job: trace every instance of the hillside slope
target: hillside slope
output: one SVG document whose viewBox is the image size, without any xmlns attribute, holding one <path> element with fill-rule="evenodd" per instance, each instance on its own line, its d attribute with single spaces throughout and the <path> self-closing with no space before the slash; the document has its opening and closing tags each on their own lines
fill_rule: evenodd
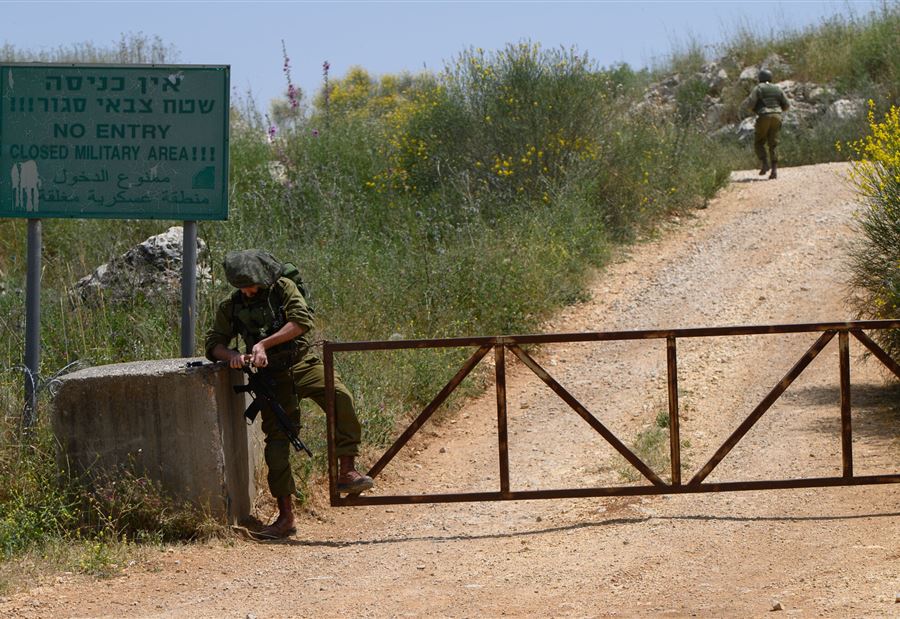
<svg viewBox="0 0 900 619">
<path fill-rule="evenodd" d="M 777 599 L 790 616 L 900 616 L 895 597 L 900 590 L 900 489 L 897 485 L 682 496 L 332 509 L 320 503 L 302 520 L 297 537 L 284 543 L 256 544 L 239 540 L 172 548 L 106 582 L 69 575 L 0 602 L 0 615 L 31 617 L 138 617 L 645 616 L 767 616 Z M 853 193 L 843 180 L 843 163 L 784 169 L 778 181 L 759 181 L 754 171 L 739 172 L 707 209 L 671 227 L 661 238 L 636 246 L 594 281 L 592 300 L 567 310 L 545 327 L 547 332 L 564 332 L 846 320 L 843 257 L 852 234 Z M 816 339 L 807 335 L 703 339 L 678 343 L 683 435 L 688 440 L 686 477 L 698 468 Z M 712 475 L 713 481 L 840 474 L 838 346 L 834 340 Z M 515 366 L 508 379 L 512 486 L 520 489 L 621 483 L 620 463 L 594 432 L 524 368 Z M 630 439 L 665 407 L 665 347 L 658 341 L 544 347 L 539 353 L 544 366 L 622 438 Z M 496 489 L 496 410 L 491 390 L 458 413 L 426 428 L 379 479 L 379 493 Z M 877 362 L 860 363 L 859 348 L 851 343 L 856 474 L 897 473 L 900 391 L 884 386 Z"/>
</svg>

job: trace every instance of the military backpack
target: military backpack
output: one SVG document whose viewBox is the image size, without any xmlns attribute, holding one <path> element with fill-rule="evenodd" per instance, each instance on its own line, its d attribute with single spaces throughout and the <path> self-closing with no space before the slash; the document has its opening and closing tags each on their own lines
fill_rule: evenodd
<svg viewBox="0 0 900 619">
<path fill-rule="evenodd" d="M 309 309 L 312 313 L 313 309 L 311 306 L 308 292 L 301 275 L 298 267 L 293 262 L 286 262 L 282 263 L 279 277 L 284 277 L 289 279 L 294 282 L 306 302 Z"/>
</svg>

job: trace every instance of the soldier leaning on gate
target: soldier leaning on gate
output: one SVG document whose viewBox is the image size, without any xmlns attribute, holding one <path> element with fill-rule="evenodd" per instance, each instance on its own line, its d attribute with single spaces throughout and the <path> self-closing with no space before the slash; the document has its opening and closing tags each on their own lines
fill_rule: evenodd
<svg viewBox="0 0 900 619">
<path fill-rule="evenodd" d="M 237 289 L 219 304 L 213 326 L 207 332 L 205 342 L 206 356 L 212 360 L 227 361 L 230 367 L 238 369 L 248 364 L 267 369 L 275 380 L 275 395 L 295 427 L 299 427 L 299 400 L 307 396 L 324 409 L 325 399 L 324 364 L 312 353 L 310 334 L 314 321 L 306 302 L 294 281 L 280 275 L 280 265 L 269 253 L 256 250 L 228 252 L 223 264 L 227 281 Z M 262 428 L 265 435 L 265 459 L 268 469 L 268 486 L 278 505 L 279 514 L 275 521 L 260 532 L 263 536 L 277 538 L 285 537 L 295 532 L 291 501 L 296 489 L 290 466 L 288 437 L 279 425 L 274 412 L 267 407 L 262 407 Z M 360 493 L 373 487 L 372 479 L 357 472 L 353 463 L 361 440 L 361 430 L 350 393 L 340 380 L 335 379 L 336 447 L 339 468 L 338 491 Z M 239 335 L 244 342 L 247 353 L 243 354 L 228 346 Z"/>
<path fill-rule="evenodd" d="M 750 110 L 757 115 L 755 126 L 754 143 L 755 152 L 761 163 L 759 175 L 765 175 L 771 168 L 770 179 L 777 179 L 777 157 L 776 150 L 779 140 L 779 135 L 782 123 L 781 113 L 789 108 L 787 99 L 780 87 L 772 83 L 772 73 L 766 69 L 761 69 L 758 75 L 758 83 L 740 106 L 741 111 L 744 115 Z"/>
</svg>

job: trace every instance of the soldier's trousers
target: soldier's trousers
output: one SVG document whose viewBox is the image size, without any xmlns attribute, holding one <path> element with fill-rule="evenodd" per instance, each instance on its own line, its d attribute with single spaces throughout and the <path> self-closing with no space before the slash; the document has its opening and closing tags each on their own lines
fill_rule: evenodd
<svg viewBox="0 0 900 619">
<path fill-rule="evenodd" d="M 274 373 L 276 384 L 276 397 L 296 428 L 300 420 L 299 399 L 310 398 L 323 410 L 325 406 L 324 364 L 317 358 L 310 355 L 287 370 Z M 265 405 L 262 409 L 262 428 L 265 435 L 265 460 L 268 468 L 267 481 L 272 495 L 276 497 L 291 495 L 297 491 L 290 466 L 290 443 L 272 411 Z M 355 412 L 352 396 L 340 379 L 335 376 L 336 456 L 358 455 L 361 438 L 361 427 Z"/>
<path fill-rule="evenodd" d="M 755 123 L 754 145 L 755 153 L 761 162 L 769 161 L 773 164 L 777 163 L 777 158 L 776 149 L 779 142 L 779 136 L 782 124 L 781 114 L 770 114 L 758 116 Z M 767 146 L 768 148 L 768 160 L 767 157 Z"/>
</svg>

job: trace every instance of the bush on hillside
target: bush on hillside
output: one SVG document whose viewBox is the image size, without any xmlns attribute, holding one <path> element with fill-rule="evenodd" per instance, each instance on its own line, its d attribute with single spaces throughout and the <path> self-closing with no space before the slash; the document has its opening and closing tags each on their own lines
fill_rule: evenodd
<svg viewBox="0 0 900 619">
<path fill-rule="evenodd" d="M 855 158 L 851 178 L 864 200 L 864 208 L 858 213 L 857 224 L 863 236 L 863 242 L 852 251 L 851 265 L 854 294 L 851 300 L 861 317 L 875 319 L 895 319 L 900 317 L 900 108 L 892 106 L 879 123 L 876 118 L 874 104 L 870 102 L 869 118 L 870 133 L 862 139 L 849 144 L 849 148 Z M 893 358 L 900 358 L 900 330 L 876 332 L 878 341 Z"/>
<path fill-rule="evenodd" d="M 11 62 L 41 62 L 86 63 L 151 64 L 164 64 L 177 62 L 179 54 L 175 47 L 165 43 L 160 36 L 148 36 L 141 32 L 135 33 L 121 33 L 119 40 L 108 46 L 99 46 L 89 41 L 37 51 L 26 49 L 19 49 L 7 42 L 0 46 L 0 60 Z"/>
</svg>

